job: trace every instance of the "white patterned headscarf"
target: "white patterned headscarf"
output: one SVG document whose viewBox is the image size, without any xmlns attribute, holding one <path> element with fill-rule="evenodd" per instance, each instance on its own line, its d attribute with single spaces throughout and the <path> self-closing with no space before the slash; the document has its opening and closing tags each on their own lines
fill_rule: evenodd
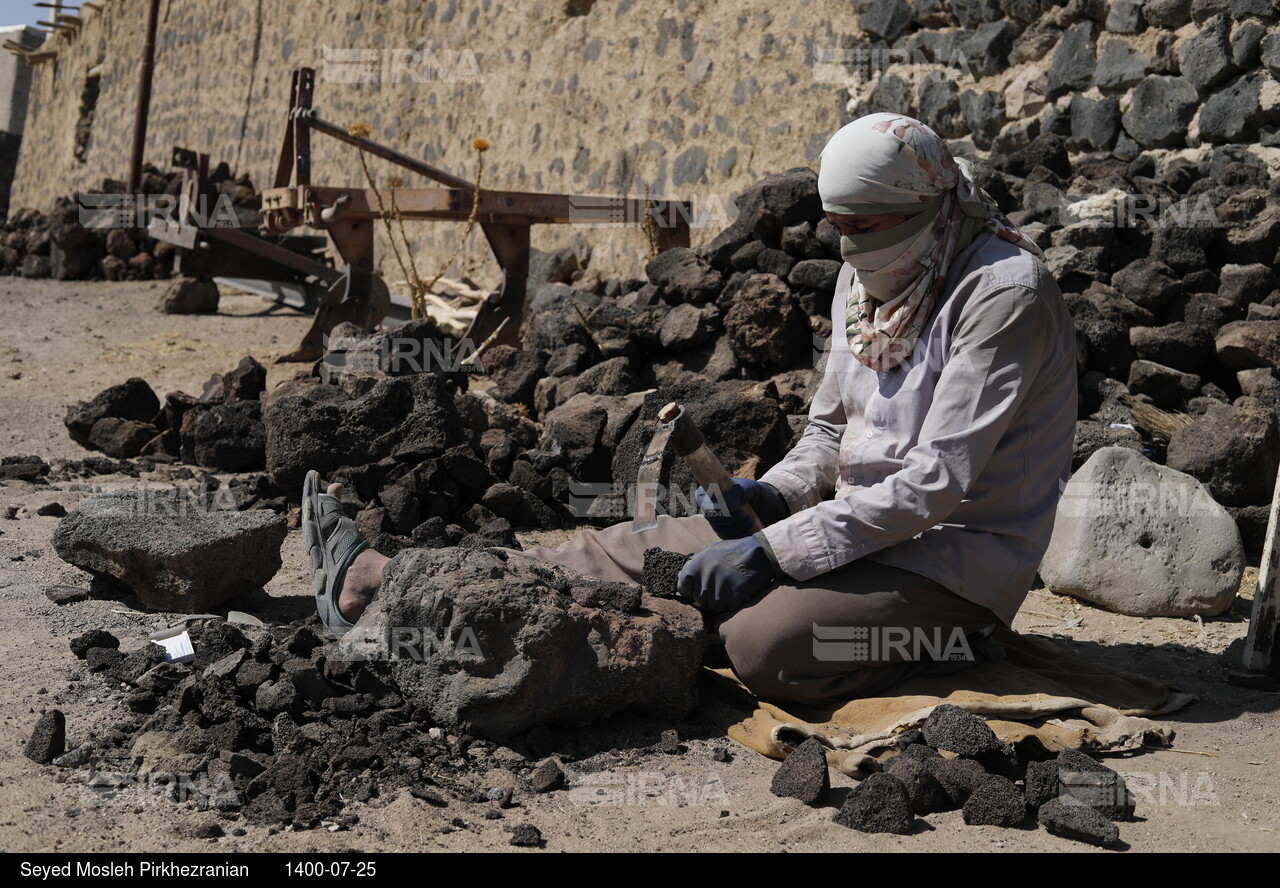
<svg viewBox="0 0 1280 888">
<path fill-rule="evenodd" d="M 859 118 L 838 131 L 823 149 L 818 185 L 824 211 L 858 215 L 904 215 L 910 218 L 889 230 L 842 238 L 842 254 L 855 271 L 846 307 L 846 330 L 853 355 L 863 364 L 876 370 L 891 369 L 907 359 L 942 293 L 950 261 L 984 229 L 1041 257 L 1041 250 L 1004 216 L 989 195 L 976 184 L 968 164 L 954 158 L 943 140 L 921 122 L 901 114 L 879 113 Z"/>
</svg>

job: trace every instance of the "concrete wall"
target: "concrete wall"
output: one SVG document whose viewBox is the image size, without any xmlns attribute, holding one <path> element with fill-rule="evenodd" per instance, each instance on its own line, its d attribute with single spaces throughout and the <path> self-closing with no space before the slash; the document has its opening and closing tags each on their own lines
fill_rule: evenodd
<svg viewBox="0 0 1280 888">
<path fill-rule="evenodd" d="M 0 54 L 0 131 L 20 135 L 23 131 L 33 70 L 16 54 L 3 50 Z M 0 27 L 0 45 L 8 40 L 34 49 L 43 40 L 38 32 L 27 26 Z"/>
<path fill-rule="evenodd" d="M 767 172 L 815 162 L 824 141 L 842 123 L 847 92 L 814 76 L 813 48 L 834 46 L 858 29 L 850 2 L 650 2 L 391 0 L 380 2 L 298 2 L 294 0 L 163 0 L 146 160 L 163 168 L 174 144 L 206 152 L 262 185 L 269 184 L 279 148 L 292 68 L 306 65 L 319 70 L 315 104 L 332 122 L 370 124 L 374 138 L 466 177 L 475 174 L 471 138 L 484 135 L 493 146 L 486 156 L 485 184 L 506 189 L 604 194 L 649 193 L 693 199 L 714 214 L 711 231 L 695 232 L 695 242 L 710 239 L 733 212 L 732 196 Z M 56 196 L 100 188 L 103 178 L 125 178 L 146 4 L 143 0 L 112 0 L 100 15 L 85 9 L 85 25 L 73 38 L 55 37 L 58 59 L 35 68 L 28 127 L 13 191 L 13 206 L 46 207 Z M 639 232 L 592 232 L 596 266 L 632 273 L 644 262 L 645 240 Z M 363 184 L 355 149 L 317 138 L 313 182 Z M 326 63 L 326 50 L 371 50 L 399 82 L 352 82 L 350 66 Z M 451 250 L 460 227 L 424 223 L 413 227 L 424 275 Z M 82 161 L 75 157 L 75 135 L 86 78 L 93 68 L 101 71 L 89 146 Z M 491 284 L 498 272 L 477 232 L 457 268 Z M 535 229 L 535 247 L 568 243 L 572 230 Z M 396 50 L 422 54 L 398 57 L 413 71 L 395 70 Z M 375 160 L 375 174 L 381 178 L 397 172 Z M 393 279 L 400 276 L 388 254 L 383 270 Z M 424 184 L 408 175 L 405 186 Z"/>
</svg>

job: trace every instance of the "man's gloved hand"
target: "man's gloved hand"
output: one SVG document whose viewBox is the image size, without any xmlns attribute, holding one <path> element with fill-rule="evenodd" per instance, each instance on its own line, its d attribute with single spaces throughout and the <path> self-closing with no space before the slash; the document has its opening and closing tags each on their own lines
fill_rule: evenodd
<svg viewBox="0 0 1280 888">
<path fill-rule="evenodd" d="M 756 512 L 763 526 L 768 526 L 789 517 L 790 509 L 781 493 L 771 485 L 754 480 L 734 477 L 728 490 L 718 492 L 720 496 L 711 496 L 699 485 L 695 495 L 698 506 L 719 537 L 725 540 L 737 539 L 748 536 L 754 530 L 750 516 L 742 506 L 749 504 Z"/>
<path fill-rule="evenodd" d="M 678 576 L 677 587 L 679 594 L 703 609 L 721 613 L 734 611 L 746 605 L 783 575 L 766 541 L 760 533 L 746 538 L 719 541 L 707 547 L 688 561 Z"/>
</svg>

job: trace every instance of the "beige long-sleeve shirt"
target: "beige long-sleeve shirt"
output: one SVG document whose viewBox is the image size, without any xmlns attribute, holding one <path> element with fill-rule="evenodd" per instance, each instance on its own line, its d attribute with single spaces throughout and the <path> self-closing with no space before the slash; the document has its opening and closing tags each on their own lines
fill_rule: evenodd
<svg viewBox="0 0 1280 888">
<path fill-rule="evenodd" d="M 1052 533 L 1056 504 L 1069 475 L 1077 403 L 1074 328 L 1058 286 L 1045 266 L 1030 254 L 992 235 L 982 234 L 953 261 L 944 296 L 904 365 L 878 374 L 852 357 L 842 323 L 852 268 L 844 266 L 837 284 L 832 317 L 836 319 L 825 369 L 800 442 L 761 479 L 778 488 L 794 514 L 763 531 L 782 569 L 797 580 L 808 580 L 863 557 L 931 578 L 1010 624 L 1028 591 Z"/>
</svg>

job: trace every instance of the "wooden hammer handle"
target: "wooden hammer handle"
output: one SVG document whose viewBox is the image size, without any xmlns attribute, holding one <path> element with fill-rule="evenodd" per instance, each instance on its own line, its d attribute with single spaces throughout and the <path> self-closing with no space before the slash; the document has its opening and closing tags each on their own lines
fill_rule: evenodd
<svg viewBox="0 0 1280 888">
<path fill-rule="evenodd" d="M 659 419 L 664 422 L 675 422 L 671 440 L 673 448 L 686 462 L 694 478 L 705 491 L 718 490 L 722 499 L 733 484 L 732 479 L 718 459 L 709 449 L 701 432 L 684 411 L 674 402 L 665 406 L 659 413 Z M 752 533 L 758 532 L 763 526 L 755 511 L 748 502 L 741 507 L 753 521 Z"/>
</svg>

